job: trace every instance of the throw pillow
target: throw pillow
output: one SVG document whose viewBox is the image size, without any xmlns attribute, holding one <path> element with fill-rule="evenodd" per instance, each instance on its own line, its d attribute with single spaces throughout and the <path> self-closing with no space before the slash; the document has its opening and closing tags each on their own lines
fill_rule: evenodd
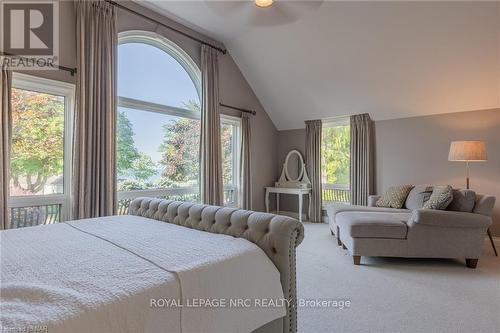
<svg viewBox="0 0 500 333">
<path fill-rule="evenodd" d="M 413 185 L 402 185 L 398 186 L 391 186 L 379 199 L 376 203 L 376 207 L 383 207 L 394 208 L 398 209 L 402 208 L 409 193 L 413 187 Z"/>
<path fill-rule="evenodd" d="M 449 185 L 444 186 L 435 186 L 431 195 L 428 201 L 424 204 L 423 209 L 427 209 L 442 210 L 446 209 L 448 205 L 452 202 L 453 198 L 453 188 Z"/>
<path fill-rule="evenodd" d="M 453 195 L 453 200 L 447 208 L 447 210 L 453 211 L 468 212 L 472 212 L 475 204 L 476 195 L 475 191 L 468 189 L 454 189 L 452 193 Z"/>
<path fill-rule="evenodd" d="M 419 209 L 423 208 L 424 204 L 428 201 L 432 193 L 434 187 L 427 185 L 416 185 L 409 193 L 405 203 L 405 208 L 412 210 Z"/>
</svg>

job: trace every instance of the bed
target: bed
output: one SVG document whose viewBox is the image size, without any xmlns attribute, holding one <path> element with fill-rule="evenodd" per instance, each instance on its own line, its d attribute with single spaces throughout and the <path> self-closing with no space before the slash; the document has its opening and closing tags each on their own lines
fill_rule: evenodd
<svg viewBox="0 0 500 333">
<path fill-rule="evenodd" d="M 0 323 L 3 330 L 32 330 L 58 332 L 296 332 L 295 249 L 303 238 L 303 226 L 296 220 L 282 216 L 235 209 L 148 198 L 140 198 L 130 202 L 129 215 L 80 220 L 49 225 L 2 231 L 0 241 L 1 257 L 1 302 Z"/>
</svg>

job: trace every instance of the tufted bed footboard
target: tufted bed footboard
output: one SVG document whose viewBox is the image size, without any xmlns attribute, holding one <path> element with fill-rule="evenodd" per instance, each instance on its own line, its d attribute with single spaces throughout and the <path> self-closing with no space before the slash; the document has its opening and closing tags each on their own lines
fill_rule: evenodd
<svg viewBox="0 0 500 333">
<path fill-rule="evenodd" d="M 207 232 L 229 235 L 246 239 L 260 247 L 267 255 L 275 265 L 281 274 L 281 283 L 285 298 L 291 300 L 291 306 L 287 308 L 287 315 L 282 320 L 275 321 L 264 326 L 255 332 L 274 332 L 281 327 L 284 333 L 297 331 L 296 288 L 296 254 L 295 249 L 304 238 L 304 229 L 302 224 L 296 220 L 288 217 L 231 208 L 149 198 L 137 198 L 130 203 L 129 214 L 163 221 Z"/>
</svg>

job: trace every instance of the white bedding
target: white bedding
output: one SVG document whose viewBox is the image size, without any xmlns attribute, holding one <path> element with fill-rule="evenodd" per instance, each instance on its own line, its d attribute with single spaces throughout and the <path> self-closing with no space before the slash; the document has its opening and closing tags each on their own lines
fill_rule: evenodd
<svg viewBox="0 0 500 333">
<path fill-rule="evenodd" d="M 1 307 L 0 322 L 3 329 L 24 329 L 35 326 L 46 327 L 48 332 L 248 332 L 286 314 L 284 306 L 256 307 L 254 299 L 278 300 L 283 298 L 278 270 L 261 249 L 245 239 L 203 232 L 137 216 L 120 216 L 83 220 L 38 227 L 1 231 Z M 207 300 L 223 299 L 227 307 L 187 307 L 198 301 Z M 151 300 L 165 299 L 178 303 L 182 297 L 186 306 L 151 307 Z M 229 307 L 230 299 L 250 299 L 251 307 L 237 308 Z"/>
</svg>

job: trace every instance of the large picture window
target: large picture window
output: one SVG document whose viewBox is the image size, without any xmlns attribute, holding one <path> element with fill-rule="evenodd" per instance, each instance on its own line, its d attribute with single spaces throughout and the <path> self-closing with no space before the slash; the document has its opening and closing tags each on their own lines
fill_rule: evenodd
<svg viewBox="0 0 500 333">
<path fill-rule="evenodd" d="M 200 176 L 199 159 L 201 110 L 200 105 L 200 71 L 188 55 L 170 41 L 154 33 L 142 32 L 127 32 L 121 34 L 118 52 L 118 96 L 117 135 L 117 179 L 119 207 L 119 213 L 126 213 L 130 200 L 140 196 L 150 196 L 185 201 L 200 202 L 199 180 Z M 221 136 L 223 155 L 225 193 L 224 198 L 227 205 L 237 205 L 237 162 L 239 150 L 239 121 L 229 117 L 221 117 Z"/>
<path fill-rule="evenodd" d="M 71 122 L 74 88 L 71 84 L 20 74 L 14 72 L 12 95 L 12 144 L 10 160 L 10 196 L 9 200 L 10 214 L 10 228 L 14 228 L 58 222 L 69 218 L 69 207 L 71 160 Z"/>
<path fill-rule="evenodd" d="M 349 203 L 350 199 L 350 132 L 349 118 L 343 118 L 332 121 L 323 121 L 322 128 L 322 173 L 321 177 L 322 181 L 322 203 L 335 202 Z"/>
</svg>

